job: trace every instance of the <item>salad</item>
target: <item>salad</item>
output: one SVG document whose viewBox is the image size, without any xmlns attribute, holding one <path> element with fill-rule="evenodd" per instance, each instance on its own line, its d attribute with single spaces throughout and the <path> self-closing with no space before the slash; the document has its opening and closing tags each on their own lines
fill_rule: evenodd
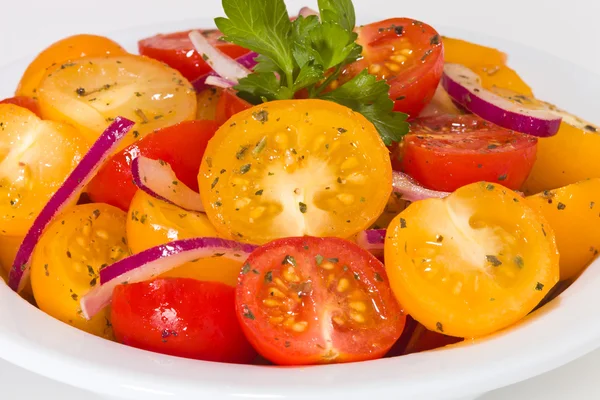
<svg viewBox="0 0 600 400">
<path fill-rule="evenodd" d="M 498 50 L 442 35 L 426 23 L 402 16 L 358 26 L 351 0 L 318 0 L 318 12 L 304 7 L 296 17 L 289 15 L 283 0 L 222 0 L 226 17 L 215 18 L 216 28 L 163 34 L 139 40 L 139 55 L 129 53 L 109 38 L 85 34 L 66 37 L 43 50 L 26 69 L 13 97 L 0 101 L 0 275 L 15 292 L 50 316 L 93 335 L 149 351 L 207 361 L 254 364 L 305 365 L 361 361 L 410 354 L 483 337 L 511 327 L 564 291 L 600 253 L 600 128 L 536 97 L 531 89 L 507 63 L 507 55 Z"/>
</svg>

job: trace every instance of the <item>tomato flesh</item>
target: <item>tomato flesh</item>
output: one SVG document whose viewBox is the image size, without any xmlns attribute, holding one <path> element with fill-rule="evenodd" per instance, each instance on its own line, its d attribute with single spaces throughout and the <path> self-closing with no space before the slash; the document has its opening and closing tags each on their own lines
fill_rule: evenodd
<svg viewBox="0 0 600 400">
<path fill-rule="evenodd" d="M 138 253 L 153 247 L 171 242 L 175 240 L 202 237 L 220 237 L 204 213 L 187 211 L 177 206 L 155 198 L 138 189 L 131 203 L 127 221 L 127 237 L 129 245 L 133 253 Z M 235 287 L 241 266 L 241 262 L 223 257 L 211 257 L 200 259 L 180 266 L 163 274 L 162 277 L 183 277 L 192 278 L 203 281 L 218 281 Z"/>
<path fill-rule="evenodd" d="M 277 238 L 303 235 L 349 237 L 371 225 L 382 212 L 391 193 L 392 172 L 388 151 L 374 127 L 362 115 L 335 103 L 321 100 L 287 100 L 268 102 L 237 114 L 219 129 L 208 145 L 199 173 L 200 194 L 208 217 L 221 235 L 247 242 L 261 244 Z"/>
<path fill-rule="evenodd" d="M 8 98 L 1 101 L 0 100 L 0 104 L 12 104 L 28 109 L 39 117 L 41 117 L 40 110 L 38 102 L 34 98 L 25 96 L 16 96 L 14 97 Z"/>
<path fill-rule="evenodd" d="M 211 68 L 196 51 L 189 38 L 190 31 L 184 31 L 167 34 L 161 34 L 139 41 L 138 45 L 139 53 L 149 57 L 163 62 L 177 70 L 187 79 L 192 81 L 211 71 Z M 237 58 L 249 52 L 250 51 L 232 43 L 217 40 L 222 36 L 220 32 L 216 30 L 199 30 L 209 41 L 214 46 L 232 58 Z"/>
<path fill-rule="evenodd" d="M 86 204 L 73 207 L 61 215 L 49 225 L 36 246 L 32 257 L 31 268 L 31 280 L 34 296 L 39 308 L 51 316 L 77 328 L 101 337 L 113 339 L 113 332 L 109 319 L 110 313 L 108 309 L 104 309 L 89 320 L 83 318 L 78 300 L 90 290 L 100 284 L 99 271 L 104 267 L 130 255 L 125 236 L 125 213 L 117 208 L 104 204 Z"/>
<path fill-rule="evenodd" d="M 217 103 L 215 114 L 215 119 L 218 125 L 222 125 L 226 122 L 233 116 L 238 113 L 252 107 L 250 103 L 244 100 L 237 96 L 235 91 L 230 89 L 224 89 L 222 94 Z"/>
<path fill-rule="evenodd" d="M 510 326 L 527 315 L 559 280 L 559 258 L 553 230 L 543 216 L 529 207 L 521 196 L 503 186 L 486 182 L 478 182 L 460 188 L 444 199 L 428 199 L 414 202 L 394 219 L 388 228 L 384 247 L 386 268 L 392 289 L 398 300 L 412 317 L 430 330 L 452 336 L 468 338 L 484 336 Z"/>
<path fill-rule="evenodd" d="M 170 278 L 117 286 L 113 292 L 111 317 L 116 339 L 123 344 L 155 352 L 182 357 L 211 361 L 234 363 L 249 363 L 256 357 L 256 353 L 244 336 L 236 316 L 235 307 L 235 290 L 231 287 L 217 282 L 205 282 L 183 278 Z"/>
<path fill-rule="evenodd" d="M 416 120 L 411 125 L 411 133 L 405 136 L 402 144 L 397 145 L 392 155 L 394 169 L 407 173 L 424 186 L 435 190 L 452 191 L 471 183 L 481 181 L 495 182 L 514 190 L 520 189 L 530 173 L 536 158 L 537 141 L 535 137 L 501 128 L 473 115 L 444 115 Z"/>
<path fill-rule="evenodd" d="M 305 237 L 280 239 L 263 246 L 250 255 L 240 274 L 236 296 L 237 313 L 247 337 L 263 357 L 277 364 L 286 365 L 315 364 L 366 360 L 382 357 L 401 335 L 405 322 L 405 315 L 392 295 L 383 266 L 374 256 L 350 242 L 340 238 L 326 238 Z"/>
<path fill-rule="evenodd" d="M 416 117 L 432 98 L 440 80 L 443 70 L 443 47 L 440 35 L 430 26 L 419 21 L 406 18 L 393 18 L 366 25 L 358 28 L 358 43 L 363 46 L 363 58 L 347 67 L 340 78 L 343 82 L 368 67 L 369 73 L 387 81 L 390 86 L 389 96 L 395 103 L 394 110 L 406 113 L 411 117 Z"/>
<path fill-rule="evenodd" d="M 107 203 L 127 211 L 137 188 L 133 182 L 130 164 L 133 159 L 139 155 L 143 155 L 152 159 L 160 159 L 170 164 L 178 179 L 194 190 L 198 190 L 197 176 L 201 161 L 208 142 L 217 130 L 217 125 L 212 121 L 185 121 L 178 124 L 163 128 L 151 134 L 111 157 L 103 166 L 87 187 L 87 192 L 93 201 Z"/>
</svg>

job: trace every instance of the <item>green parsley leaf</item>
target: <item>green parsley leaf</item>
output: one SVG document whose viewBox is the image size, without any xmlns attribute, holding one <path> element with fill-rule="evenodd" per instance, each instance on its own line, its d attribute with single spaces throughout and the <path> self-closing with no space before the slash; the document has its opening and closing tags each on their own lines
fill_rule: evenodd
<svg viewBox="0 0 600 400">
<path fill-rule="evenodd" d="M 292 26 L 285 4 L 283 0 L 223 0 L 222 4 L 227 18 L 220 17 L 215 19 L 216 26 L 223 34 L 223 40 L 231 42 L 258 53 L 271 60 L 282 71 L 288 87 L 293 83 L 292 75 L 294 70 L 294 64 L 291 50 L 292 46 L 291 34 Z"/>
<path fill-rule="evenodd" d="M 287 87 L 281 86 L 279 81 L 273 72 L 260 72 L 251 74 L 244 78 L 240 79 L 238 85 L 234 86 L 239 93 L 240 97 L 252 103 L 261 103 L 265 99 L 268 101 L 290 99 L 293 97 L 293 92 L 288 89 Z"/>
<path fill-rule="evenodd" d="M 351 0 L 318 0 L 318 5 L 320 13 L 321 19 L 324 22 L 332 22 L 338 24 L 347 31 L 352 31 L 355 26 L 355 11 Z"/>
<path fill-rule="evenodd" d="M 404 134 L 408 133 L 409 126 L 406 120 L 408 115 L 393 111 L 394 102 L 388 97 L 389 85 L 384 81 L 379 80 L 374 76 L 369 74 L 366 69 L 364 70 L 352 79 L 336 89 L 321 96 L 322 99 L 330 100 L 346 106 L 360 113 L 372 123 L 377 129 L 385 144 L 389 146 L 395 141 L 399 141 Z"/>
</svg>

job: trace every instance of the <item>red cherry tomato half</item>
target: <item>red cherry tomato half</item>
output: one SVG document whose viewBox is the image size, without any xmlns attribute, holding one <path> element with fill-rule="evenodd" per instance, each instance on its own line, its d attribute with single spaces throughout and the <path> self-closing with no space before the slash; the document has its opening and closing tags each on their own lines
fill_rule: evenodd
<svg viewBox="0 0 600 400">
<path fill-rule="evenodd" d="M 132 180 L 130 164 L 133 159 L 139 155 L 162 160 L 170 164 L 178 179 L 194 190 L 198 191 L 198 185 L 197 176 L 202 158 L 207 144 L 218 128 L 217 124 L 213 121 L 186 121 L 153 132 L 110 158 L 86 188 L 91 201 L 107 203 L 127 211 L 130 203 L 137 189 Z"/>
<path fill-rule="evenodd" d="M 238 316 L 248 339 L 263 357 L 279 365 L 296 365 L 359 361 L 382 357 L 400 337 L 404 327 L 406 317 L 392 294 L 383 265 L 374 256 L 347 240 L 335 238 L 295 237 L 276 240 L 257 249 L 249 257 L 240 274 L 236 294 L 236 304 Z"/>
<path fill-rule="evenodd" d="M 187 79 L 192 81 L 205 74 L 211 71 L 211 68 L 195 50 L 188 36 L 190 31 L 185 31 L 168 34 L 161 34 L 148 38 L 142 40 L 138 42 L 139 53 L 149 57 L 163 62 L 177 70 Z M 222 35 L 218 30 L 206 30 L 200 32 L 207 37 L 210 43 L 232 58 L 237 58 L 249 52 L 250 51 L 234 44 L 218 40 Z"/>
<path fill-rule="evenodd" d="M 411 117 L 416 117 L 432 98 L 439 83 L 443 70 L 444 58 L 441 36 L 430 26 L 422 22 L 406 18 L 394 18 L 381 21 L 360 27 L 357 31 L 359 35 L 358 41 L 363 47 L 363 58 L 348 67 L 342 76 L 342 80 L 355 75 L 367 67 L 371 74 L 386 80 L 390 87 L 389 96 L 395 103 L 394 110 L 406 113 Z"/>
<path fill-rule="evenodd" d="M 502 128 L 473 115 L 443 115 L 419 119 L 411 123 L 411 133 L 405 136 L 402 144 L 396 146 L 392 155 L 393 168 L 407 173 L 423 185 L 431 189 L 450 192 L 468 184 L 480 181 L 495 182 L 514 190 L 520 189 L 530 172 L 536 159 L 537 141 L 535 137 Z"/>
<path fill-rule="evenodd" d="M 171 278 L 118 286 L 113 290 L 111 319 L 116 338 L 121 343 L 138 348 L 160 353 L 189 358 L 211 361 L 235 363 L 249 363 L 256 357 L 256 353 L 246 339 L 240 327 L 235 310 L 235 289 L 225 284 L 214 282 L 204 282 L 187 278 Z"/>
<path fill-rule="evenodd" d="M 219 126 L 225 123 L 229 118 L 238 113 L 242 111 L 252 107 L 253 105 L 237 96 L 235 91 L 230 89 L 224 89 L 218 101 L 216 108 L 215 120 Z"/>
<path fill-rule="evenodd" d="M 0 104 L 13 104 L 21 107 L 26 108 L 34 113 L 41 118 L 40 110 L 38 102 L 33 98 L 25 96 L 14 96 L 16 97 L 7 98 L 0 101 Z"/>
</svg>

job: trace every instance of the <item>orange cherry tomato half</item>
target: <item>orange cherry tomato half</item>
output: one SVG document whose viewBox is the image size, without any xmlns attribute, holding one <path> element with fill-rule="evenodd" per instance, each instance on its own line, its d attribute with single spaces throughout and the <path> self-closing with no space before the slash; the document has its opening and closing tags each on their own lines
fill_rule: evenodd
<svg viewBox="0 0 600 400">
<path fill-rule="evenodd" d="M 190 31 L 185 31 L 166 34 L 161 34 L 139 41 L 138 46 L 140 54 L 163 62 L 177 70 L 187 79 L 191 81 L 211 71 L 211 68 L 196 51 L 188 36 Z M 236 59 L 250 51 L 234 44 L 218 40 L 222 35 L 218 30 L 206 30 L 200 32 L 207 37 L 210 43 L 229 56 Z"/>
<path fill-rule="evenodd" d="M 214 282 L 204 282 L 187 278 L 170 278 L 117 286 L 113 291 L 111 318 L 115 335 L 118 341 L 127 345 L 159 353 L 202 360 L 233 363 L 249 363 L 256 357 L 256 353 L 244 336 L 236 316 L 235 307 L 235 289 L 225 284 Z"/>
<path fill-rule="evenodd" d="M 26 96 L 33 97 L 37 96 L 37 91 L 42 80 L 49 74 L 72 61 L 85 57 L 100 57 L 114 55 L 124 55 L 128 53 L 117 43 L 106 37 L 88 34 L 79 34 L 64 38 L 54 43 L 42 51 L 38 55 L 29 65 L 23 75 L 16 91 L 16 96 Z"/>
<path fill-rule="evenodd" d="M 344 239 L 335 238 L 297 237 L 277 240 L 259 248 L 250 255 L 240 274 L 236 295 L 237 314 L 248 339 L 263 357 L 277 364 L 288 365 L 317 364 L 366 360 L 382 357 L 399 338 L 404 328 L 406 318 L 391 291 L 382 263 L 367 251 Z"/>
<path fill-rule="evenodd" d="M 440 35 L 430 26 L 422 22 L 406 18 L 394 18 L 381 21 L 360 27 L 357 31 L 359 35 L 358 43 L 363 46 L 363 58 L 349 66 L 341 77 L 342 81 L 357 74 L 367 67 L 371 74 L 386 80 L 390 87 L 389 96 L 395 103 L 394 109 L 408 114 L 412 117 L 416 117 L 432 98 L 442 75 L 444 62 L 442 41 Z"/>
<path fill-rule="evenodd" d="M 14 96 L 14 97 L 4 99 L 4 100 L 0 101 L 0 104 L 13 104 L 27 109 L 34 113 L 41 118 L 40 108 L 37 100 L 31 97 L 23 96 Z"/>
<path fill-rule="evenodd" d="M 137 188 L 133 182 L 130 165 L 132 160 L 139 155 L 162 160 L 168 163 L 181 181 L 194 190 L 198 190 L 197 175 L 205 148 L 217 129 L 217 125 L 212 121 L 185 121 L 178 124 L 164 128 L 152 133 L 113 156 L 107 161 L 87 187 L 87 192 L 93 201 L 107 203 L 127 211 Z"/>
<path fill-rule="evenodd" d="M 423 185 L 434 190 L 453 191 L 468 184 L 480 181 L 494 182 L 514 190 L 520 189 L 530 173 L 536 158 L 537 141 L 535 137 L 502 128 L 473 115 L 444 115 L 416 120 L 411 125 L 411 133 L 404 137 L 403 143 L 395 148 L 392 155 L 394 169 L 402 171 L 410 175 Z"/>
</svg>

